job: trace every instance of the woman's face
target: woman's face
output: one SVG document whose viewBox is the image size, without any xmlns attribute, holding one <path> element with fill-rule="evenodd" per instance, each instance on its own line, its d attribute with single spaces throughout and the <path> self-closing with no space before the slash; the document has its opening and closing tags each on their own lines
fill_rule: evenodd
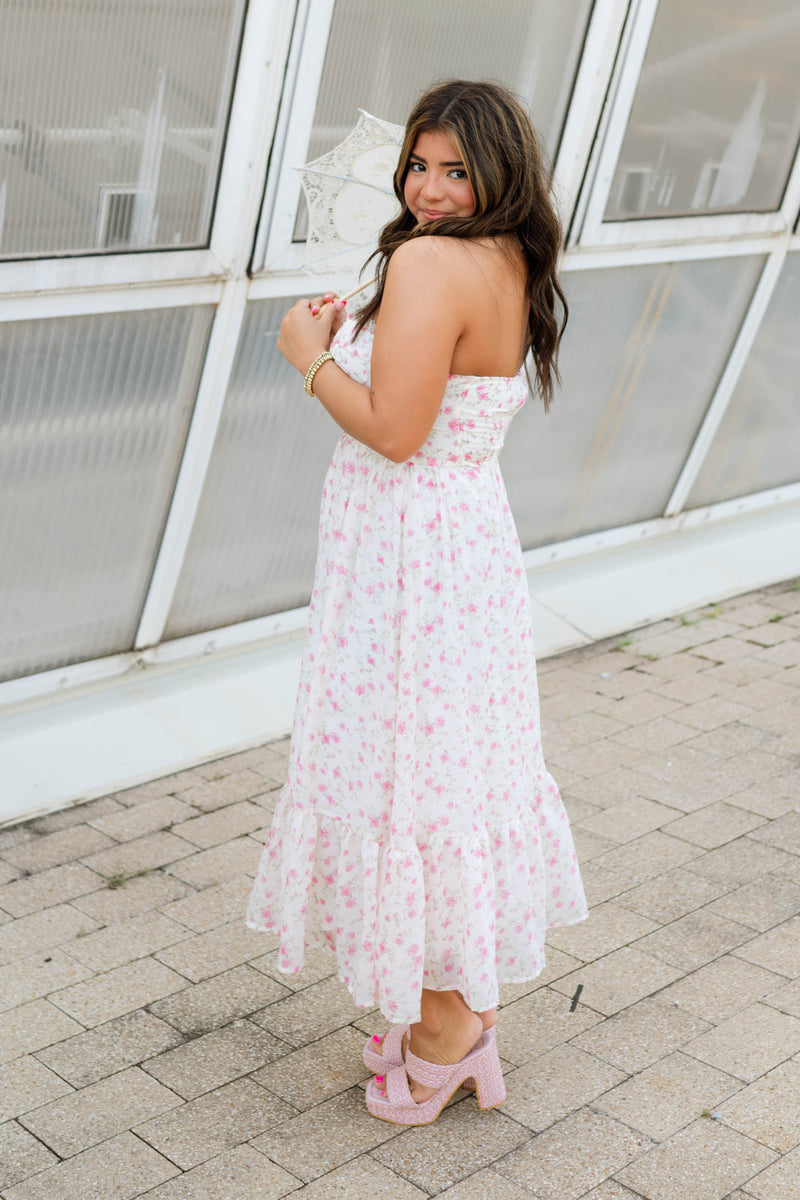
<svg viewBox="0 0 800 1200">
<path fill-rule="evenodd" d="M 474 194 L 462 161 L 450 138 L 442 130 L 429 130 L 419 135 L 413 148 L 404 185 L 404 195 L 407 206 L 419 223 L 431 221 L 445 217 L 467 217 L 473 215 L 476 206 Z"/>
</svg>

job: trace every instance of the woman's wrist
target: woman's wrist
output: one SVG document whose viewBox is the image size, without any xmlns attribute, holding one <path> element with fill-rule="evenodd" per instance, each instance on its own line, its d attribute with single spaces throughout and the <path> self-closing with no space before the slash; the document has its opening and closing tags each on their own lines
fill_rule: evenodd
<svg viewBox="0 0 800 1200">
<path fill-rule="evenodd" d="M 320 344 L 316 347 L 307 349 L 302 356 L 298 356 L 298 361 L 297 368 L 301 375 L 306 375 L 309 369 L 316 359 L 325 353 L 331 352 L 329 344 Z"/>
<path fill-rule="evenodd" d="M 325 349 L 318 354 L 312 361 L 304 374 L 304 389 L 308 395 L 314 397 L 313 384 L 319 372 L 328 362 L 335 361 L 332 354 L 329 349 Z"/>
</svg>

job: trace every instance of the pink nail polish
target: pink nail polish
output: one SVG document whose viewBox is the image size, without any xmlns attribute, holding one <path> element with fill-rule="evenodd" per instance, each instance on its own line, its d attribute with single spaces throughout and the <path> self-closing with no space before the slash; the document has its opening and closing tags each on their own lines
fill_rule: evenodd
<svg viewBox="0 0 800 1200">
<path fill-rule="evenodd" d="M 319 308 L 315 306 L 312 306 L 311 311 L 312 315 L 314 315 L 318 314 L 319 310 Z"/>
<path fill-rule="evenodd" d="M 372 1041 L 376 1043 L 380 1043 L 381 1039 L 378 1035 L 373 1035 Z"/>
<path fill-rule="evenodd" d="M 375 1078 L 377 1083 L 383 1083 L 384 1081 L 384 1077 L 382 1076 L 376 1076 Z"/>
</svg>

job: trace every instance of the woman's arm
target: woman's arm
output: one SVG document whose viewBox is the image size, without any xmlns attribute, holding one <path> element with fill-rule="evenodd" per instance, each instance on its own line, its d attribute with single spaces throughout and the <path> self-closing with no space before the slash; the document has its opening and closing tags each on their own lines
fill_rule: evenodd
<svg viewBox="0 0 800 1200">
<path fill-rule="evenodd" d="M 464 330 L 467 299 L 458 285 L 458 269 L 448 239 L 426 238 L 411 240 L 397 250 L 391 260 L 374 338 L 370 388 L 357 383 L 329 360 L 316 373 L 312 387 L 317 398 L 345 432 L 395 462 L 406 461 L 422 446 L 432 427 L 442 399 L 456 343 Z M 308 301 L 299 301 L 283 321 L 278 348 L 303 375 L 313 360 L 329 346 L 333 325 L 342 309 L 335 304 L 324 309 L 318 318 L 312 315 Z"/>
</svg>

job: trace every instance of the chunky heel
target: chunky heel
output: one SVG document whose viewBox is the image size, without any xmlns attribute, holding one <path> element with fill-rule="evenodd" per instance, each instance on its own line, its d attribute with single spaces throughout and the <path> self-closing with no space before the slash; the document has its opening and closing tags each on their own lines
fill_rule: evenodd
<svg viewBox="0 0 800 1200">
<path fill-rule="evenodd" d="M 494 1055 L 485 1055 L 473 1071 L 477 1101 L 480 1109 L 489 1109 L 497 1107 L 503 1103 L 506 1097 L 506 1089 L 500 1061 L 495 1049 Z"/>
</svg>

